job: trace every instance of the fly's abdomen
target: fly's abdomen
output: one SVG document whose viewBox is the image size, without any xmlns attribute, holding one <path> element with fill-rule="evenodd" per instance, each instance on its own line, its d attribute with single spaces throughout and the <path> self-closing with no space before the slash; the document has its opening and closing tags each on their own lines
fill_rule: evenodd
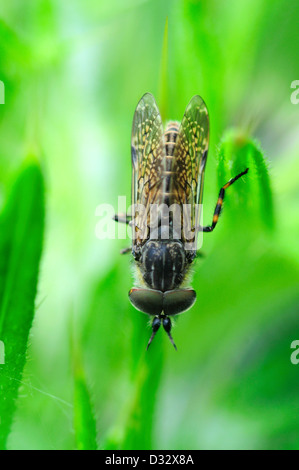
<svg viewBox="0 0 299 470">
<path fill-rule="evenodd" d="M 164 135 L 165 142 L 166 156 L 173 157 L 175 145 L 176 143 L 179 130 L 179 123 L 174 121 L 173 122 L 169 122 L 166 128 Z"/>
<path fill-rule="evenodd" d="M 162 199 L 164 203 L 169 206 L 172 204 L 173 200 L 172 184 L 172 180 L 174 175 L 174 152 L 179 130 L 179 123 L 174 121 L 168 123 L 164 134 L 165 146 L 165 165 L 163 173 Z"/>
</svg>

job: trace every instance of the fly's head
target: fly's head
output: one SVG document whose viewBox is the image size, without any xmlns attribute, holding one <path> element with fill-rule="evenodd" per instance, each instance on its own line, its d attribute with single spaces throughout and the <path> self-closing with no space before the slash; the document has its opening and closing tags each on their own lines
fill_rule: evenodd
<svg viewBox="0 0 299 470">
<path fill-rule="evenodd" d="M 192 289 L 177 289 L 164 292 L 159 290 L 140 288 L 132 288 L 129 293 L 129 297 L 132 304 L 136 309 L 145 313 L 153 317 L 152 324 L 152 334 L 148 343 L 147 350 L 150 345 L 161 325 L 162 325 L 175 349 L 177 349 L 171 335 L 172 322 L 170 317 L 182 313 L 190 308 L 194 303 L 196 299 L 196 292 Z"/>
</svg>

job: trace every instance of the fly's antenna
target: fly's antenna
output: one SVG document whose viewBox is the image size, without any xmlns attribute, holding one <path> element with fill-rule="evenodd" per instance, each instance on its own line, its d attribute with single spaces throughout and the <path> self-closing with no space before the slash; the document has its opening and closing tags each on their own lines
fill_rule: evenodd
<svg viewBox="0 0 299 470">
<path fill-rule="evenodd" d="M 176 351 L 177 351 L 177 348 L 171 335 L 170 331 L 172 326 L 171 321 L 169 317 L 165 316 L 164 318 L 163 316 L 163 325 L 164 329 L 166 332 L 168 336 Z"/>
<path fill-rule="evenodd" d="M 148 350 L 149 347 L 155 336 L 157 332 L 160 327 L 161 323 L 161 319 L 159 317 L 155 317 L 153 320 L 152 324 L 152 328 L 153 332 L 148 343 L 146 350 Z"/>
</svg>

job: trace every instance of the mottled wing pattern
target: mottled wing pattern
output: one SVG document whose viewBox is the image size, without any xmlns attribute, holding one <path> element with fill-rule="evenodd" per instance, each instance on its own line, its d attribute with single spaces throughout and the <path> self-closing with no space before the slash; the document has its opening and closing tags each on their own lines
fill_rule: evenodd
<svg viewBox="0 0 299 470">
<path fill-rule="evenodd" d="M 146 93 L 139 102 L 136 108 L 133 121 L 131 146 L 133 174 L 132 177 L 132 219 L 133 241 L 133 251 L 135 251 L 144 244 L 148 237 L 148 228 L 150 213 L 150 204 L 159 204 L 158 198 L 161 193 L 160 189 L 163 177 L 163 173 L 165 162 L 165 149 L 162 120 L 154 98 L 151 94 Z"/>
<path fill-rule="evenodd" d="M 175 198 L 183 208 L 182 213 L 181 236 L 183 242 L 196 242 L 199 222 L 199 215 L 198 204 L 202 203 L 203 182 L 203 178 L 208 149 L 209 135 L 209 119 L 207 107 L 201 97 L 197 95 L 192 98 L 185 111 L 180 127 L 174 154 L 174 176 L 172 182 L 172 191 L 176 194 Z"/>
</svg>

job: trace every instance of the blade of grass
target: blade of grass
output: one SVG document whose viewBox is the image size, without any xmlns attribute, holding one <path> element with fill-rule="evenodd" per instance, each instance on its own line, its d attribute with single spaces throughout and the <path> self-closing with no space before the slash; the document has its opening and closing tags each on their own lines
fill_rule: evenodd
<svg viewBox="0 0 299 470">
<path fill-rule="evenodd" d="M 158 393 L 164 362 L 163 345 L 165 338 L 162 337 L 162 330 L 147 352 L 143 344 L 141 351 L 139 350 L 136 362 L 138 363 L 132 382 L 132 390 L 130 402 L 128 406 L 127 422 L 126 423 L 124 437 L 121 448 L 130 450 L 135 449 L 145 450 L 153 448 L 152 440 L 153 436 L 153 425 L 155 421 L 155 411 Z M 136 335 L 143 337 L 140 333 L 140 328 L 145 328 L 136 321 Z M 167 344 L 168 347 L 172 346 Z"/>
<path fill-rule="evenodd" d="M 163 122 L 167 118 L 167 114 L 168 108 L 167 110 L 168 96 L 168 16 L 166 19 L 163 39 L 162 52 L 160 70 L 159 98 L 159 107 L 161 115 Z"/>
<path fill-rule="evenodd" d="M 260 198 L 260 210 L 266 227 L 271 230 L 274 226 L 274 213 L 273 200 L 270 180 L 268 168 L 267 163 L 264 156 L 262 151 L 258 143 L 254 141 L 251 141 L 251 150 L 252 158 L 255 164 L 257 178 L 259 182 Z"/>
<path fill-rule="evenodd" d="M 73 365 L 74 383 L 74 424 L 76 447 L 79 450 L 97 450 L 96 425 L 93 408 L 87 383 L 83 365 L 81 351 L 77 341 L 75 341 L 74 332 L 71 338 L 71 349 Z"/>
<path fill-rule="evenodd" d="M 0 338 L 3 342 L 5 347 L 5 364 L 0 366 L 0 391 L 1 395 L 0 406 L 0 449 L 6 448 L 7 440 L 10 431 L 16 404 L 18 388 L 26 358 L 26 353 L 28 338 L 34 315 L 34 304 L 37 288 L 38 274 L 42 248 L 44 225 L 44 187 L 42 175 L 37 163 L 29 163 L 18 176 L 0 219 Z"/>
</svg>

